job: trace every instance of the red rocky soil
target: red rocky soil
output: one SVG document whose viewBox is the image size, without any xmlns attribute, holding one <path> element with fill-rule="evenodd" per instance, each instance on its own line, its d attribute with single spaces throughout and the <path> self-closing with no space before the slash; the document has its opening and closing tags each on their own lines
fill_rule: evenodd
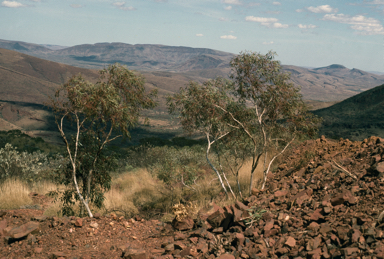
<svg viewBox="0 0 384 259">
<path fill-rule="evenodd" d="M 41 216 L 43 210 L 33 210 L 29 209 L 0 212 L 0 258 L 175 258 L 379 258 L 384 258 L 384 212 L 383 198 L 384 194 L 384 139 L 372 137 L 362 142 L 352 142 L 348 140 L 333 141 L 323 138 L 308 141 L 299 146 L 286 158 L 274 175 L 270 174 L 265 190 L 261 191 L 253 189 L 253 195 L 242 202 L 238 201 L 232 205 L 221 208 L 213 204 L 210 208 L 200 212 L 196 220 L 186 217 L 167 225 L 156 220 L 128 219 L 111 214 L 107 216 L 91 218 L 61 218 Z M 249 212 L 255 215 L 252 222 Z"/>
</svg>

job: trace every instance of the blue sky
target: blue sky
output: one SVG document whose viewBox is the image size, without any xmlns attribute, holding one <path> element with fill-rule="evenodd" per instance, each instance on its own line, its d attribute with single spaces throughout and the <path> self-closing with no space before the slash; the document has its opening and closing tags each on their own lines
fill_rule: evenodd
<svg viewBox="0 0 384 259">
<path fill-rule="evenodd" d="M 349 68 L 358 68 L 363 70 L 384 72 L 384 0 L 348 1 L 298 0 L 300 1 L 283 0 L 277 1 L 221 0 L 100 0 L 0 0 L 0 39 L 24 41 L 32 43 L 70 46 L 89 43 L 106 42 L 122 42 L 132 44 L 155 44 L 209 48 L 234 53 L 246 50 L 264 53 L 270 50 L 277 52 L 277 58 L 284 64 L 314 67 L 327 66 L 331 64 L 341 64 Z"/>
</svg>

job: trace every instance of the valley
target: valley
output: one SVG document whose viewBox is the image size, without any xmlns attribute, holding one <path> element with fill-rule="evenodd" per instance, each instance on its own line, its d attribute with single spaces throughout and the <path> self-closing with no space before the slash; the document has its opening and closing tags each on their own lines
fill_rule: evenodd
<svg viewBox="0 0 384 259">
<path fill-rule="evenodd" d="M 147 114 L 151 120 L 152 126 L 143 126 L 148 133 L 152 131 L 156 134 L 169 131 L 172 136 L 180 134 L 177 123 L 171 119 L 167 112 L 165 101 L 165 96 L 173 93 L 191 81 L 203 82 L 220 76 L 227 77 L 230 72 L 229 63 L 234 54 L 207 49 L 198 49 L 183 47 L 176 47 L 157 45 L 134 45 L 119 43 L 88 44 L 70 47 L 58 47 L 48 48 L 44 46 L 29 43 L 0 40 L 0 91 L 1 111 L 0 124 L 2 130 L 20 129 L 33 136 L 40 136 L 46 139 L 55 139 L 57 135 L 52 116 L 44 105 L 57 87 L 62 84 L 71 76 L 81 73 L 87 80 L 95 81 L 98 75 L 97 70 L 113 62 L 120 62 L 144 76 L 147 90 L 158 89 L 158 105 L 153 112 L 148 110 Z M 283 69 L 291 74 L 291 82 L 297 86 L 301 86 L 301 94 L 311 110 L 322 109 L 364 92 L 384 83 L 384 76 L 370 73 L 356 69 L 349 69 L 341 65 L 334 65 L 318 68 L 305 68 L 289 65 L 283 65 Z M 325 118 L 326 123 L 321 131 L 334 137 L 341 136 L 343 122 L 336 123 L 337 117 L 332 107 L 315 113 Z M 376 126 L 365 126 L 347 136 L 352 139 L 360 139 L 376 132 L 380 134 L 381 130 L 373 130 Z M 372 118 L 368 124 L 376 120 L 380 121 L 381 116 Z M 343 118 L 358 110 L 351 109 Z M 138 143 L 135 137 L 133 143 Z M 332 114 L 325 114 L 330 110 Z M 333 122 L 329 123 L 331 116 Z"/>
</svg>

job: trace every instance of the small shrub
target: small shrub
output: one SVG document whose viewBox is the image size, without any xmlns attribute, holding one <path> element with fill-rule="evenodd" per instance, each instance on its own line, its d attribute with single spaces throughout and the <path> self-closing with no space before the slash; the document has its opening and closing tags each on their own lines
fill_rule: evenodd
<svg viewBox="0 0 384 259">
<path fill-rule="evenodd" d="M 54 177 L 55 171 L 58 168 L 63 164 L 64 158 L 60 156 L 52 157 L 48 157 L 48 155 L 39 151 L 31 153 L 25 152 L 19 152 L 17 148 L 8 143 L 5 147 L 0 149 L 0 182 L 2 182 L 9 178 L 18 178 L 30 183 L 36 182 L 44 180 L 50 180 Z"/>
<path fill-rule="evenodd" d="M 260 207 L 254 206 L 249 209 L 248 208 L 249 217 L 248 217 L 245 219 L 244 219 L 246 226 L 247 224 L 249 228 L 250 227 L 255 223 L 259 221 L 262 217 L 264 213 L 268 212 L 267 210 L 259 208 Z"/>
</svg>

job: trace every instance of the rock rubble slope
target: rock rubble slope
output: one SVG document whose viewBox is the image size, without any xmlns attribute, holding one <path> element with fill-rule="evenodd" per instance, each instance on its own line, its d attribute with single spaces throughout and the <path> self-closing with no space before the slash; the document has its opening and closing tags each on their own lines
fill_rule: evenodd
<svg viewBox="0 0 384 259">
<path fill-rule="evenodd" d="M 384 139 L 372 137 L 361 142 L 354 142 L 346 140 L 335 141 L 323 138 L 307 141 L 294 149 L 290 156 L 287 156 L 274 174 L 270 173 L 265 190 L 261 191 L 253 189 L 253 195 L 242 202 L 238 201 L 231 205 L 220 207 L 214 204 L 209 208 L 198 213 L 197 219 L 193 220 L 188 216 L 181 216 L 171 224 L 164 224 L 154 220 L 129 220 L 113 215 L 96 219 L 62 218 L 33 218 L 41 224 L 37 230 L 24 214 L 23 220 L 14 216 L 16 212 L 7 212 L 0 221 L 0 233 L 2 232 L 4 242 L 0 247 L 0 258 L 23 258 L 16 256 L 21 255 L 33 258 L 183 258 L 370 258 L 384 258 L 384 206 L 383 202 L 384 188 Z"/>
</svg>

